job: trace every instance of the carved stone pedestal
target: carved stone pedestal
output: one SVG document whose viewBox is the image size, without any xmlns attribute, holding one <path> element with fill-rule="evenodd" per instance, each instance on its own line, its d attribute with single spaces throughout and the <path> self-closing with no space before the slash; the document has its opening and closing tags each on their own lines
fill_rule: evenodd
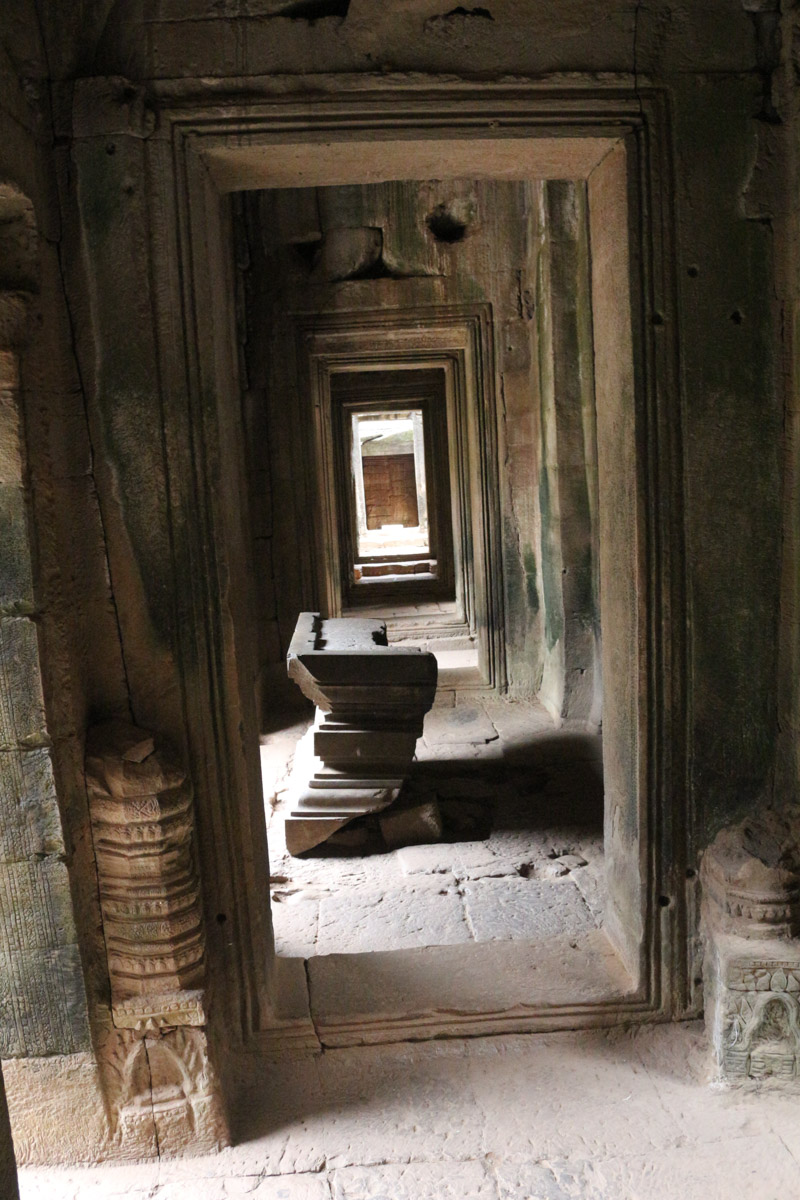
<svg viewBox="0 0 800 1200">
<path fill-rule="evenodd" d="M 432 705 L 436 692 L 437 666 L 434 655 L 414 649 L 388 646 L 385 622 L 347 618 L 324 620 L 317 614 L 303 613 L 299 618 L 287 659 L 289 675 L 317 706 L 316 724 L 298 747 L 292 778 L 292 801 L 286 825 L 287 849 L 295 855 L 320 843 L 352 818 L 385 808 L 397 798 L 423 727 L 424 715 Z"/>
<path fill-rule="evenodd" d="M 770 1078 L 800 1083 L 800 878 L 797 834 L 800 829 L 797 810 L 779 814 L 769 810 L 735 828 L 721 832 L 703 859 L 703 926 L 706 943 L 704 976 L 706 1022 L 712 1041 L 718 1079 L 732 1083 Z"/>
</svg>

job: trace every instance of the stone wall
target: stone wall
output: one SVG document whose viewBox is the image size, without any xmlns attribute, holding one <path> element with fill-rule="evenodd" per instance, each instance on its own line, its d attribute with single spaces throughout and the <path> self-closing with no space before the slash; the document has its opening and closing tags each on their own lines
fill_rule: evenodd
<svg viewBox="0 0 800 1200">
<path fill-rule="evenodd" d="M 405 526 L 415 526 L 419 524 L 416 488 L 415 462 L 413 454 L 364 456 L 363 463 L 365 500 L 368 529 L 378 529 L 387 524 L 399 524 Z"/>
<path fill-rule="evenodd" d="M 617 72 L 662 86 L 668 93 L 675 152 L 672 164 L 676 210 L 673 287 L 680 316 L 680 385 L 685 453 L 687 584 L 692 618 L 686 652 L 691 671 L 688 735 L 693 748 L 690 784 L 701 843 L 733 814 L 744 811 L 772 782 L 776 736 L 777 563 L 780 553 L 782 392 L 776 376 L 777 332 L 771 278 L 775 256 L 769 208 L 749 216 L 747 200 L 771 156 L 759 157 L 764 73 L 753 21 L 736 0 L 694 3 L 677 10 L 663 3 L 616 3 L 599 13 L 591 3 L 531 6 L 504 0 L 485 13 L 452 11 L 431 0 L 376 11 L 366 0 L 352 0 L 345 15 L 309 21 L 290 16 L 286 4 L 265 5 L 236 21 L 209 0 L 196 0 L 141 24 L 131 6 L 116 4 L 98 44 L 94 71 L 123 72 L 131 78 L 217 79 L 263 73 L 380 72 L 375 81 L 403 72 L 453 72 L 471 79 L 516 75 L 538 78 L 557 72 Z M 54 62 L 63 60 L 55 25 L 52 36 Z"/>
</svg>

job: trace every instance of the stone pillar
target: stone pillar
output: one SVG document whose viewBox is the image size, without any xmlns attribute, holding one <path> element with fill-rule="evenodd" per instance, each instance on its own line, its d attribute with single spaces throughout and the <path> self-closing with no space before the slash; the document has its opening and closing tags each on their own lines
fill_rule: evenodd
<svg viewBox="0 0 800 1200">
<path fill-rule="evenodd" d="M 159 1154 L 217 1149 L 228 1141 L 217 1082 L 208 1058 L 205 1030 L 205 935 L 194 849 L 193 799 L 184 771 L 150 733 L 118 720 L 92 728 L 87 739 L 86 775 L 111 991 L 113 1028 L 104 1039 L 100 1055 L 113 1125 L 126 1150 L 151 1151 L 153 1141 Z"/>
<path fill-rule="evenodd" d="M 701 874 L 703 887 L 702 920 L 706 951 L 704 973 L 706 1022 L 712 1042 L 717 1079 L 732 1084 L 771 1077 L 800 1084 L 800 806 L 782 813 L 767 809 L 736 827 L 721 832 L 704 856 Z"/>
<path fill-rule="evenodd" d="M 544 660 L 540 698 L 555 717 L 600 723 L 600 626 L 597 549 L 597 456 L 587 208 L 584 186 L 574 182 L 548 181 L 542 187 L 542 224 L 545 234 L 540 271 L 539 342 L 542 417 L 542 464 L 539 485 L 542 550 L 542 589 L 545 619 Z"/>
</svg>

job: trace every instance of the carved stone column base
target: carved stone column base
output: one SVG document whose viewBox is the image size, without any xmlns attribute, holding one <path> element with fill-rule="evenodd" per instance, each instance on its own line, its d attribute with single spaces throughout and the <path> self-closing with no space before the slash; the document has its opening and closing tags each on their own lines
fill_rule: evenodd
<svg viewBox="0 0 800 1200">
<path fill-rule="evenodd" d="M 717 1080 L 731 1084 L 769 1079 L 800 1085 L 800 939 L 798 935 L 798 876 L 797 809 L 779 812 L 767 809 L 739 826 L 721 832 L 704 857 L 701 875 L 703 886 L 702 924 L 705 941 L 704 980 L 706 1025 L 711 1037 Z"/>
<path fill-rule="evenodd" d="M 800 944 L 766 940 L 758 941 L 722 934 L 710 938 L 707 947 L 705 973 L 706 1024 L 711 1036 L 717 1079 L 732 1083 L 771 1078 L 786 1082 L 800 1082 Z"/>
<path fill-rule="evenodd" d="M 314 753 L 320 726 L 325 720 L 325 714 L 318 710 L 315 724 L 298 742 L 289 783 L 288 812 L 285 825 L 286 846 L 290 854 L 299 854 L 320 844 L 355 817 L 381 811 L 397 800 L 403 781 L 401 776 L 367 780 L 338 775 L 328 769 L 322 759 Z"/>
<path fill-rule="evenodd" d="M 128 1159 L 212 1153 L 229 1144 L 229 1133 L 220 1098 L 220 1085 L 210 1066 L 206 1036 L 202 1029 L 184 1027 L 147 1035 L 135 1031 L 121 1030 L 110 1031 L 99 1047 L 99 1063 L 104 1078 L 112 1137 L 119 1157 Z"/>
</svg>

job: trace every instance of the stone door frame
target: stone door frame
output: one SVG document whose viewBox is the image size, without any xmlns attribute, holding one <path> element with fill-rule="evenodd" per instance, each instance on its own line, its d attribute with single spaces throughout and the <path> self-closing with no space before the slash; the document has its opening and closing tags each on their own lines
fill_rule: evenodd
<svg viewBox="0 0 800 1200">
<path fill-rule="evenodd" d="M 243 462 L 237 353 L 231 192 L 247 189 L 424 177 L 571 178 L 588 180 L 595 310 L 595 351 L 601 474 L 601 539 L 612 539 L 602 567 L 604 643 L 607 835 L 612 901 L 608 932 L 638 983 L 636 995 L 610 1005 L 591 1001 L 537 1014 L 535 1002 L 517 1027 L 527 1029 L 684 1015 L 693 1009 L 690 931 L 696 926 L 685 866 L 692 860 L 693 820 L 687 792 L 686 626 L 681 419 L 676 336 L 670 131 L 665 96 L 627 76 L 569 77 L 490 84 L 445 79 L 339 75 L 154 82 L 147 91 L 117 79 L 90 79 L 76 85 L 73 130 L 87 273 L 93 286 L 92 338 L 100 346 L 116 280 L 103 261 L 104 203 L 116 188 L 136 192 L 125 164 L 144 185 L 117 236 L 130 238 L 130 271 L 137 270 L 142 304 L 130 317 L 130 354 L 146 359 L 145 401 L 152 405 L 153 430 L 139 419 L 129 436 L 153 446 L 152 469 L 164 495 L 163 555 L 151 564 L 171 608 L 158 627 L 159 648 L 180 684 L 157 690 L 148 653 L 129 640 L 128 669 L 136 715 L 182 745 L 193 781 L 209 938 L 210 985 L 227 1028 L 246 1038 L 274 1022 L 274 978 L 256 725 L 248 653 L 247 556 L 241 518 Z M 108 521 L 111 579 L 124 577 L 130 548 L 124 518 Z M 152 622 L 153 602 L 117 592 L 122 634 Z M 121 406 L 107 437 L 123 438 L 126 415 Z M 136 463 L 116 487 L 136 490 Z"/>
<path fill-rule="evenodd" d="M 497 432 L 491 316 L 488 305 L 448 305 L 421 308 L 396 308 L 369 315 L 348 313 L 303 316 L 298 328 L 300 379 L 299 405 L 306 405 L 311 474 L 316 484 L 314 509 L 322 519 L 315 540 L 319 599 L 329 616 L 341 616 L 343 585 L 340 579 L 340 553 L 334 477 L 330 383 L 331 372 L 361 369 L 438 369 L 445 373 L 451 466 L 451 500 L 455 512 L 457 583 L 469 631 L 478 638 L 481 688 L 503 688 L 506 679 L 499 493 L 497 465 Z"/>
</svg>

